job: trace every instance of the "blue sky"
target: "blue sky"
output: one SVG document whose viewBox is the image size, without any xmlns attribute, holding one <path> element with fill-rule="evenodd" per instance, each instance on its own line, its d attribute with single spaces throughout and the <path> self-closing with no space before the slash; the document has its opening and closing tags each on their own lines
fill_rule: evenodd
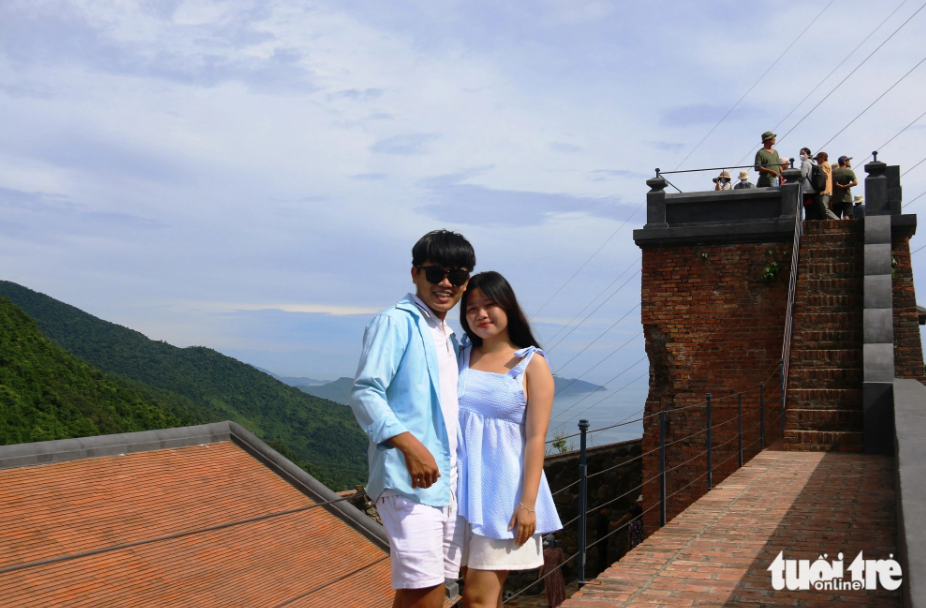
<svg viewBox="0 0 926 608">
<path fill-rule="evenodd" d="M 644 180 L 658 167 L 673 170 L 826 5 L 818 0 L 768 9 L 737 2 L 458 2 L 82 1 L 8 0 L 0 8 L 0 275 L 176 346 L 205 345 L 280 373 L 331 379 L 353 373 L 365 322 L 409 290 L 410 247 L 421 234 L 438 227 L 461 231 L 476 245 L 479 270 L 496 269 L 508 276 L 547 341 L 591 301 L 596 307 L 620 272 L 639 265 L 630 230 L 643 223 Z M 832 5 L 681 167 L 734 165 L 757 148 L 760 133 L 775 126 L 782 135 L 921 6 L 917 3 L 845 1 Z M 922 59 L 923 10 L 778 145 L 791 157 L 805 144 L 815 150 Z M 580 376 L 624 343 L 628 345 L 584 376 L 602 383 L 644 356 L 638 311 L 613 325 L 639 302 L 638 276 L 551 351 L 551 362 L 564 376 Z M 857 163 L 925 110 L 926 71 L 923 65 L 826 147 L 830 155 L 854 155 Z M 926 155 L 921 121 L 883 149 L 881 159 L 910 168 Z M 908 200 L 926 190 L 926 162 L 903 178 Z M 894 14 L 791 115 L 791 110 L 895 9 Z M 672 180 L 684 190 L 710 188 L 710 174 L 695 174 Z M 614 398 L 643 406 L 645 376 Z M 549 297 L 629 218 L 628 222 L 556 298 Z M 610 384 L 614 389 L 646 372 L 645 362 Z"/>
</svg>

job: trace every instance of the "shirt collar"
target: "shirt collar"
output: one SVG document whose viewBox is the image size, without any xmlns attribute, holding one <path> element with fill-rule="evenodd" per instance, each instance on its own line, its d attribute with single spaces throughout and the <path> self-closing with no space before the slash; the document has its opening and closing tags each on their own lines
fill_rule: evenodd
<svg viewBox="0 0 926 608">
<path fill-rule="evenodd" d="M 438 318 L 430 308 L 415 294 L 409 293 L 407 297 L 420 309 L 425 319 L 432 323 L 445 326 L 450 329 L 450 333 L 454 332 L 449 326 L 444 319 Z"/>
</svg>

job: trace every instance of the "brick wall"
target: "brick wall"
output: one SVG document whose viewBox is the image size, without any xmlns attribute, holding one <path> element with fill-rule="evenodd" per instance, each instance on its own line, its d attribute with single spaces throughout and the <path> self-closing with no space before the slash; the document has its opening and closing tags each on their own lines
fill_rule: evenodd
<svg viewBox="0 0 926 608">
<path fill-rule="evenodd" d="M 894 236 L 892 246 L 892 257 L 896 262 L 893 274 L 893 316 L 895 353 L 895 376 L 899 378 L 912 378 L 926 384 L 921 338 L 916 308 L 916 299 L 911 262 L 908 236 Z"/>
<path fill-rule="evenodd" d="M 677 442 L 667 448 L 667 469 L 682 465 L 667 475 L 667 496 L 683 489 L 666 503 L 669 520 L 706 491 L 706 455 L 698 455 L 706 446 L 704 430 L 706 407 L 699 404 L 679 412 L 672 411 L 703 402 L 708 391 L 713 395 L 713 424 L 731 421 L 713 432 L 714 484 L 736 469 L 736 398 L 731 393 L 756 389 L 761 382 L 773 376 L 766 391 L 766 406 L 780 404 L 777 368 L 781 352 L 791 254 L 791 243 L 762 243 L 676 246 L 643 249 L 642 319 L 650 365 L 650 388 L 645 410 L 647 415 L 668 410 L 667 442 Z M 644 457 L 643 480 L 652 480 L 659 470 L 658 451 L 659 440 L 658 415 L 644 420 L 643 452 L 654 452 Z M 644 486 L 644 527 L 647 534 L 658 528 L 659 485 L 654 481 Z M 758 422 L 759 393 L 755 391 L 743 397 L 744 429 Z M 780 438 L 778 409 L 767 410 L 770 438 Z M 779 263 L 778 277 L 768 282 L 762 280 L 763 270 L 774 262 Z M 747 431 L 743 445 L 751 444 L 758 436 L 758 430 Z M 759 448 L 755 442 L 748 452 L 753 455 Z"/>
</svg>

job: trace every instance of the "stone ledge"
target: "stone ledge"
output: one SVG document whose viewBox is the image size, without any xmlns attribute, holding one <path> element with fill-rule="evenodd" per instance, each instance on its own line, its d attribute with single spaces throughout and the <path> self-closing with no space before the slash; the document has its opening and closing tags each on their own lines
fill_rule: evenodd
<svg viewBox="0 0 926 608">
<path fill-rule="evenodd" d="M 903 572 L 902 594 L 904 608 L 926 608 L 926 483 L 926 388 L 919 381 L 908 379 L 896 379 L 894 383 L 897 514 L 898 520 L 898 550 Z"/>
</svg>

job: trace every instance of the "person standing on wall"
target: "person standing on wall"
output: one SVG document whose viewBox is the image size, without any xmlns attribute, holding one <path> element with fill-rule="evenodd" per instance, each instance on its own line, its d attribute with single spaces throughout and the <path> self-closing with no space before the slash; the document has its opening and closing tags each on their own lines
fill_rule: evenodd
<svg viewBox="0 0 926 608">
<path fill-rule="evenodd" d="M 756 186 L 759 188 L 769 187 L 773 186 L 773 180 L 779 178 L 781 161 L 778 152 L 773 149 L 777 135 L 770 131 L 766 131 L 762 135 L 763 148 L 757 151 L 755 158 L 755 169 L 759 174 Z"/>
<path fill-rule="evenodd" d="M 818 165 L 822 170 L 826 177 L 826 188 L 820 193 L 821 202 L 826 214 L 826 219 L 835 220 L 840 219 L 831 211 L 831 204 L 833 189 L 832 169 L 828 161 L 828 153 L 820 151 L 815 158 Z"/>
<path fill-rule="evenodd" d="M 801 168 L 801 177 L 802 195 L 804 199 L 805 220 L 826 220 L 826 215 L 818 189 L 814 187 L 813 182 L 817 181 L 816 186 L 821 190 L 825 189 L 825 175 L 821 184 L 820 178 L 822 171 L 812 156 L 810 149 L 805 147 L 800 150 Z"/>
<path fill-rule="evenodd" d="M 370 476 L 365 490 L 375 502 L 390 542 L 392 588 L 396 590 L 393 608 L 442 608 L 445 597 L 445 578 L 458 579 L 462 548 L 462 526 L 457 526 L 456 465 L 458 419 L 457 383 L 459 376 L 458 343 L 445 318 L 463 295 L 476 260 L 472 245 L 460 234 L 440 229 L 426 234 L 412 248 L 411 278 L 416 290 L 374 318 L 364 333 L 362 352 L 349 403 L 358 422 L 371 441 L 368 452 Z"/>
<path fill-rule="evenodd" d="M 834 192 L 832 202 L 833 211 L 836 216 L 845 219 L 853 219 L 853 199 L 851 188 L 857 186 L 858 182 L 855 174 L 851 167 L 851 157 L 843 156 L 838 157 L 838 166 L 833 171 L 833 184 Z"/>
</svg>

